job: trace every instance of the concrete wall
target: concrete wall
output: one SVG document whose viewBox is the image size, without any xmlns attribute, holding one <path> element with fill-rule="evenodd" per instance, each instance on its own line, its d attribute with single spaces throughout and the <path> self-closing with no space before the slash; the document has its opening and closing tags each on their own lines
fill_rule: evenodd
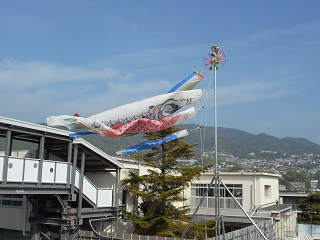
<svg viewBox="0 0 320 240">
<path fill-rule="evenodd" d="M 257 176 L 257 179 L 255 187 L 256 187 L 256 199 L 254 203 L 255 207 L 263 205 L 261 206 L 277 201 L 279 201 L 279 180 L 277 177 L 265 175 L 261 175 L 263 176 Z"/>
<path fill-rule="evenodd" d="M 281 239 L 287 239 L 290 237 L 296 237 L 297 225 L 297 212 L 295 211 L 291 211 L 291 209 L 289 210 L 281 213 L 280 212 L 278 218 L 279 216 L 280 221 L 275 220 L 275 230 L 277 234 L 277 236 Z"/>
<path fill-rule="evenodd" d="M 116 173 L 114 172 L 108 172 L 104 173 L 85 173 L 85 176 L 98 188 L 115 188 L 115 181 Z"/>
</svg>

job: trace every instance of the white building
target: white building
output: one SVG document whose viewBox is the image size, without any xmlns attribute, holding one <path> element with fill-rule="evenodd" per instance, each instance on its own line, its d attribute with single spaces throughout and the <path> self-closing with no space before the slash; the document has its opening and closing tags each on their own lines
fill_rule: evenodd
<svg viewBox="0 0 320 240">
<path fill-rule="evenodd" d="M 279 199 L 279 186 L 278 181 L 280 176 L 278 175 L 267 173 L 249 173 L 223 172 L 219 174 L 221 182 L 220 184 L 220 207 L 224 209 L 240 209 L 230 194 L 222 184 L 223 182 L 233 195 L 246 211 L 253 211 L 264 206 L 275 204 Z M 196 207 L 204 193 L 214 176 L 214 173 L 204 173 L 199 179 L 192 182 L 190 190 L 185 193 L 190 200 L 190 207 Z M 209 191 L 208 196 L 203 203 L 203 207 L 215 208 L 215 197 L 214 184 Z"/>
<path fill-rule="evenodd" d="M 220 197 L 220 203 L 218 206 L 219 214 L 219 218 L 223 219 L 223 225 L 226 231 L 233 231 L 248 226 L 252 224 L 251 220 L 257 223 L 273 219 L 274 229 L 277 239 L 288 239 L 295 236 L 297 211 L 292 211 L 291 205 L 287 205 L 279 204 L 279 175 L 267 173 L 250 173 L 220 172 L 218 183 L 214 180 L 207 195 L 202 203 L 198 212 L 198 216 L 204 216 L 208 219 L 215 219 L 217 216 L 215 212 L 215 206 Z M 186 190 L 185 194 L 189 200 L 189 204 L 194 211 L 211 182 L 214 177 L 214 173 L 204 173 L 199 179 L 192 182 L 190 188 Z M 216 187 L 220 189 L 220 196 L 216 199 Z M 239 203 L 241 207 L 237 204 Z"/>
</svg>

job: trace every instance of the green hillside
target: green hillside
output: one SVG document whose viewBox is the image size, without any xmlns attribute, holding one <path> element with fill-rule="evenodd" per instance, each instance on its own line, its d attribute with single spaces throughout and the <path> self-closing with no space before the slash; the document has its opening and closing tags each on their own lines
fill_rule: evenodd
<svg viewBox="0 0 320 240">
<path fill-rule="evenodd" d="M 255 135 L 237 129 L 220 127 L 217 129 L 218 135 L 218 151 L 228 153 L 240 158 L 248 158 L 250 153 L 255 153 L 255 157 L 268 158 L 275 158 L 283 156 L 283 154 L 294 155 L 300 155 L 307 153 L 320 154 L 320 145 L 311 142 L 306 139 L 286 137 L 282 139 L 262 133 Z M 193 124 L 185 124 L 183 125 L 179 125 L 180 129 L 188 129 L 189 135 L 184 139 L 191 144 L 197 144 L 194 148 L 197 157 L 200 157 L 201 147 L 202 143 L 204 151 L 214 151 L 214 127 L 202 127 L 201 132 L 197 125 Z M 96 135 L 91 135 L 84 138 L 110 155 L 114 155 L 119 150 L 131 146 L 145 140 L 142 133 L 136 135 L 114 139 L 107 138 Z M 273 152 L 273 154 L 268 154 L 268 152 Z"/>
<path fill-rule="evenodd" d="M 262 133 L 255 135 L 237 129 L 220 127 L 217 129 L 218 135 L 218 152 L 228 153 L 240 158 L 248 158 L 250 153 L 253 153 L 256 158 L 274 159 L 283 156 L 283 154 L 294 155 L 301 155 L 305 153 L 310 154 L 312 153 L 317 155 L 320 154 L 320 145 L 314 143 L 302 138 L 298 138 L 286 137 L 282 139 Z M 143 134 L 138 134 L 130 136 L 117 138 L 106 138 L 96 134 L 84 136 L 84 139 L 108 154 L 115 156 L 117 151 L 144 141 Z M 192 124 L 184 124 L 179 126 L 180 129 L 188 129 L 189 135 L 184 139 L 191 144 L 197 144 L 194 148 L 197 158 L 200 158 L 201 150 L 201 144 L 203 144 L 204 151 L 214 151 L 214 127 L 202 127 L 200 130 L 198 125 Z M 29 146 L 24 143 L 15 144 L 13 148 L 16 149 L 24 149 Z M 0 139 L 0 146 L 1 150 L 4 150 L 4 139 Z"/>
</svg>

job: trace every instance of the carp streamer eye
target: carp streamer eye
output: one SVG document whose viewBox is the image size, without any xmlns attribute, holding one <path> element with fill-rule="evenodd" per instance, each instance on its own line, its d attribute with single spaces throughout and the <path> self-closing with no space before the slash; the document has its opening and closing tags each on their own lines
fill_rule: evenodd
<svg viewBox="0 0 320 240">
<path fill-rule="evenodd" d="M 167 116 L 171 114 L 172 112 L 173 107 L 170 105 L 166 105 L 163 109 L 162 114 L 165 116 Z"/>
<path fill-rule="evenodd" d="M 173 100 L 169 100 L 171 101 L 168 101 L 160 107 L 156 114 L 156 119 L 161 119 L 165 117 L 167 117 L 181 108 L 180 106 L 175 104 Z"/>
</svg>

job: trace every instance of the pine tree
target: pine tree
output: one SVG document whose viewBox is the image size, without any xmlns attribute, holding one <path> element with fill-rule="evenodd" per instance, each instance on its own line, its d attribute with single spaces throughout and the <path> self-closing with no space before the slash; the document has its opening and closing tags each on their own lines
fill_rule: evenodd
<svg viewBox="0 0 320 240">
<path fill-rule="evenodd" d="M 319 225 L 320 223 L 320 192 L 315 192 L 317 193 L 310 193 L 310 195 L 306 198 L 302 200 L 301 201 L 300 203 L 301 213 L 299 213 L 298 218 L 298 222 L 300 223 L 315 224 Z"/>
<path fill-rule="evenodd" d="M 178 139 L 154 148 L 146 153 L 132 156 L 138 162 L 143 163 L 150 167 L 148 174 L 140 176 L 131 171 L 128 178 L 122 180 L 122 182 L 127 188 L 129 193 L 139 199 L 139 215 L 127 212 L 124 213 L 133 221 L 136 234 L 145 235 L 153 235 L 171 237 L 179 237 L 182 233 L 187 224 L 189 219 L 187 214 L 191 209 L 184 204 L 185 199 L 183 195 L 183 190 L 189 185 L 192 180 L 199 177 L 202 170 L 201 166 L 192 167 L 179 165 L 177 159 L 191 159 L 194 155 L 194 151 L 191 149 L 194 145 L 189 144 L 182 139 Z M 157 133 L 145 134 L 145 138 L 152 140 L 160 139 L 180 130 L 174 127 Z M 196 236 L 195 232 L 189 231 L 185 237 L 192 238 Z M 206 223 L 208 229 L 213 233 L 214 223 Z M 191 226 L 190 229 L 195 228 L 195 226 Z"/>
</svg>

